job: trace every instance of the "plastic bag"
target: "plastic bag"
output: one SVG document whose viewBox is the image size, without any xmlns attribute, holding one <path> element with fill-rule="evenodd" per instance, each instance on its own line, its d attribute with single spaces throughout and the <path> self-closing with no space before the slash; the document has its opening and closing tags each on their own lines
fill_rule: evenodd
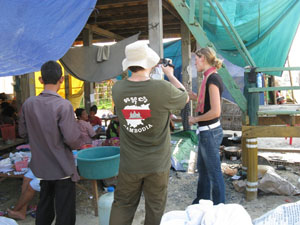
<svg viewBox="0 0 300 225">
<path fill-rule="evenodd" d="M 0 216 L 0 224 L 3 225 L 18 225 L 16 221 L 12 219 L 5 217 Z"/>
<path fill-rule="evenodd" d="M 300 212 L 300 201 L 299 201 L 295 203 L 284 204 L 279 206 L 263 215 L 257 219 L 253 220 L 253 225 L 300 225 L 300 216 L 299 218 Z"/>
</svg>

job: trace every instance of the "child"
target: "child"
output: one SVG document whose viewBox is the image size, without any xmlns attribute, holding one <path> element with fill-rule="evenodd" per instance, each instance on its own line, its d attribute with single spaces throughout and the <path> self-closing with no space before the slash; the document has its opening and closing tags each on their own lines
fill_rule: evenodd
<svg viewBox="0 0 300 225">
<path fill-rule="evenodd" d="M 97 107 L 98 106 L 94 105 L 90 108 L 89 119 L 88 117 L 90 124 L 91 122 L 92 127 L 93 126 L 99 125 L 100 127 L 102 126 L 102 122 L 100 118 L 96 116 L 97 112 Z"/>
</svg>

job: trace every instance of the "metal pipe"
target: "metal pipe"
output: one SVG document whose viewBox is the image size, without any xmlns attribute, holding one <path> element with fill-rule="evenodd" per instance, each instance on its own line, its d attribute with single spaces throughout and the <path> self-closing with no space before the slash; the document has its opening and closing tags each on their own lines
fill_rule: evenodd
<svg viewBox="0 0 300 225">
<path fill-rule="evenodd" d="M 261 92 L 270 91 L 285 90 L 300 90 L 300 86 L 280 86 L 276 87 L 268 87 L 258 88 L 256 87 L 248 88 L 248 92 L 251 93 Z"/>
<path fill-rule="evenodd" d="M 255 67 L 255 72 L 271 72 L 284 71 L 297 70 L 295 71 L 299 70 L 300 72 L 300 67 L 257 67 L 256 69 Z M 245 72 L 250 72 L 251 68 L 245 68 Z"/>
</svg>

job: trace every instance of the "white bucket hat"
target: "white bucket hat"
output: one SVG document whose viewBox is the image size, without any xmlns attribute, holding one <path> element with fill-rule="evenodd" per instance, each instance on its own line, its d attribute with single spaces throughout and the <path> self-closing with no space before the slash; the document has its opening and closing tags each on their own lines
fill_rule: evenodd
<svg viewBox="0 0 300 225">
<path fill-rule="evenodd" d="M 125 54 L 126 58 L 122 61 L 123 71 L 125 71 L 128 67 L 133 66 L 139 66 L 146 69 L 151 68 L 158 64 L 160 58 L 156 52 L 149 47 L 146 43 L 137 41 L 135 42 L 130 44 L 126 46 L 125 50 Z"/>
</svg>

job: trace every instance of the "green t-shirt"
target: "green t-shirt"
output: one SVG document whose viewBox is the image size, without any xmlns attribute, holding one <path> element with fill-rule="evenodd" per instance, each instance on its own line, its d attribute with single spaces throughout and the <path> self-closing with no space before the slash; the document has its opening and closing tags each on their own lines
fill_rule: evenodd
<svg viewBox="0 0 300 225">
<path fill-rule="evenodd" d="M 170 131 L 169 124 L 170 110 L 175 109 L 180 109 L 184 108 L 188 96 L 186 92 L 176 88 L 169 82 L 162 80 L 151 80 L 136 82 L 125 80 L 119 81 L 112 87 L 112 95 L 120 125 L 120 170 L 129 173 L 143 173 L 162 172 L 170 169 L 170 159 L 171 155 L 170 140 Z"/>
</svg>

